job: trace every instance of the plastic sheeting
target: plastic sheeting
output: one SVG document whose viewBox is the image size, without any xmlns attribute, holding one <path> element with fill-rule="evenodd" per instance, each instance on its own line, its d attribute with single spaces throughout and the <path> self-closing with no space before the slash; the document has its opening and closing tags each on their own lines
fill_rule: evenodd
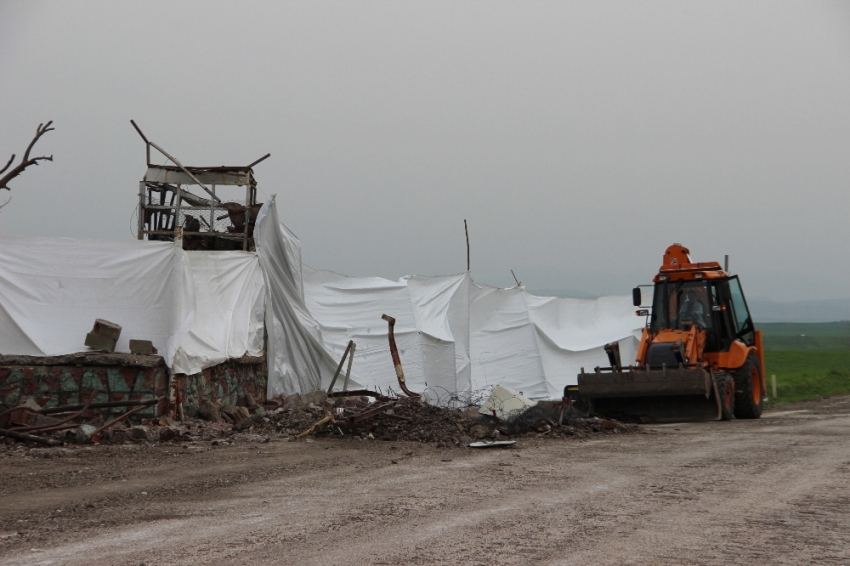
<svg viewBox="0 0 850 566">
<path fill-rule="evenodd" d="M 326 349 L 322 339 L 321 328 L 305 305 L 302 293 L 302 284 L 300 244 L 296 236 L 279 221 L 274 195 L 261 209 L 258 215 L 254 233 L 258 253 L 266 281 L 266 330 L 268 337 L 268 375 L 267 396 L 271 398 L 279 394 L 311 392 L 329 383 L 336 368 L 336 364 Z"/>
<path fill-rule="evenodd" d="M 171 243 L 109 240 L 0 236 L 0 353 L 39 356 L 63 355 L 86 350 L 84 339 L 98 317 L 123 326 L 116 351 L 129 352 L 129 339 L 151 340 L 170 366 L 177 350 L 190 330 L 195 315 L 191 273 L 184 250 Z"/>
<path fill-rule="evenodd" d="M 174 372 L 192 374 L 230 358 L 261 355 L 265 322 L 269 374 L 267 395 L 302 392 L 327 387 L 349 339 L 357 343 L 350 385 L 398 389 L 382 314 L 396 317 L 395 334 L 409 387 L 438 401 L 499 385 L 519 391 L 531 398 L 558 398 L 565 385 L 575 383 L 579 369 L 608 364 L 602 345 L 619 340 L 623 360 L 633 358 L 643 320 L 635 316 L 630 297 L 606 297 L 593 301 L 532 296 L 522 288 L 502 289 L 474 283 L 468 273 L 433 277 L 413 276 L 394 281 L 378 278 L 356 278 L 302 267 L 299 239 L 279 221 L 274 197 L 261 208 L 254 231 L 258 252 L 184 252 L 179 245 L 166 242 L 0 237 L 0 353 L 43 356 L 67 354 L 84 350 L 83 340 L 97 318 L 107 319 L 124 327 L 116 351 L 128 351 L 129 338 L 151 340 Z"/>
<path fill-rule="evenodd" d="M 472 372 L 473 388 L 484 388 L 499 385 L 522 392 L 528 397 L 537 399 L 560 398 L 566 385 L 575 384 L 581 367 L 609 366 L 603 347 L 607 343 L 619 341 L 622 360 L 634 359 L 644 319 L 636 316 L 630 296 L 613 296 L 590 300 L 534 296 L 520 287 L 501 289 L 473 283 L 470 312 Z"/>
<path fill-rule="evenodd" d="M 624 360 L 635 356 L 638 335 L 645 321 L 635 316 L 630 297 L 603 297 L 595 301 L 533 296 L 520 287 L 504 289 L 474 283 L 468 274 L 431 277 L 411 276 L 394 281 L 378 278 L 356 278 L 305 267 L 303 277 L 306 306 L 320 326 L 319 334 L 327 351 L 339 359 L 350 338 L 358 344 L 351 373 L 357 381 L 369 387 L 398 389 L 387 340 L 387 323 L 380 318 L 383 313 L 396 318 L 395 335 L 409 389 L 423 392 L 436 401 L 447 402 L 452 396 L 502 385 L 536 399 L 558 398 L 567 384 L 575 384 L 580 368 L 608 364 L 603 345 L 618 340 Z"/>
<path fill-rule="evenodd" d="M 239 251 L 186 251 L 193 282 L 195 315 L 192 327 L 175 356 L 173 367 L 175 373 L 194 374 L 232 358 L 263 355 L 265 300 L 264 278 L 256 254 Z"/>
<path fill-rule="evenodd" d="M 432 390 L 432 395 L 442 396 L 469 389 L 470 380 L 468 298 L 469 275 L 425 277 L 416 276 L 394 281 L 377 278 L 354 278 L 327 271 L 317 271 L 304 266 L 305 304 L 320 326 L 324 346 L 334 359 L 340 359 L 350 339 L 355 341 L 356 349 L 352 370 L 353 380 L 369 387 L 400 390 L 389 350 L 387 322 L 381 319 L 382 313 L 396 318 L 394 332 L 408 386 L 413 391 Z"/>
<path fill-rule="evenodd" d="M 259 356 L 263 354 L 264 282 L 256 254 L 244 252 L 185 252 L 179 244 L 167 242 L 14 237 L 0 235 L 0 353 L 39 356 L 63 355 L 87 350 L 83 341 L 98 317 L 123 326 L 115 351 L 129 352 L 129 339 L 151 340 L 174 373 L 192 374 L 229 359 L 246 355 Z"/>
</svg>

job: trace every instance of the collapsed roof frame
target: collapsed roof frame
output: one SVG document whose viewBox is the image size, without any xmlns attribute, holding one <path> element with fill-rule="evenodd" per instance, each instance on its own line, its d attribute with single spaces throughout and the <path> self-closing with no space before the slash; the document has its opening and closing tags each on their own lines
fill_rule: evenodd
<svg viewBox="0 0 850 566">
<path fill-rule="evenodd" d="M 147 138 L 135 122 L 131 119 L 131 123 L 146 145 L 146 158 L 147 170 L 139 186 L 138 239 L 174 241 L 181 238 L 185 249 L 241 249 L 246 251 L 253 247 L 253 227 L 261 205 L 257 203 L 257 185 L 252 168 L 271 156 L 267 154 L 246 166 L 186 167 L 158 145 Z M 223 202 L 216 192 L 216 186 L 245 186 L 245 203 Z M 156 165 L 151 163 L 151 147 L 157 150 L 174 165 Z M 208 194 L 205 198 L 190 192 L 184 186 L 198 186 Z M 231 225 L 224 231 L 216 230 L 216 220 L 229 219 Z M 193 211 L 197 216 L 189 215 L 186 211 Z M 178 221 L 183 214 L 183 222 Z"/>
</svg>

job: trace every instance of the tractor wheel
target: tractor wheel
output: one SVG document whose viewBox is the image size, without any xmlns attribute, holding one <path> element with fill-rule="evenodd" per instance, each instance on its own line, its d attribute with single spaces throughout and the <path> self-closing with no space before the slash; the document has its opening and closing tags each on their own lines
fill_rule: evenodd
<svg viewBox="0 0 850 566">
<path fill-rule="evenodd" d="M 758 419 L 762 413 L 764 400 L 762 395 L 761 376 L 761 369 L 756 355 L 751 351 L 744 364 L 738 369 L 733 372 L 735 389 L 734 413 L 736 418 L 743 419 Z"/>
<path fill-rule="evenodd" d="M 721 420 L 727 421 L 733 418 L 735 410 L 735 383 L 731 375 L 727 374 L 721 374 L 716 377 L 717 388 L 719 393 L 721 405 Z"/>
</svg>

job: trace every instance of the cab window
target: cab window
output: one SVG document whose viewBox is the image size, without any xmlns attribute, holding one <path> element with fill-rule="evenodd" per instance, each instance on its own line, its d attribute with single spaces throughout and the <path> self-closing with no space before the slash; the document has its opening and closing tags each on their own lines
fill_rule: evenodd
<svg viewBox="0 0 850 566">
<path fill-rule="evenodd" d="M 730 301 L 732 309 L 736 333 L 736 337 L 748 344 L 752 344 L 754 340 L 753 333 L 753 325 L 744 295 L 737 276 L 728 279 L 728 285 L 730 296 Z"/>
</svg>

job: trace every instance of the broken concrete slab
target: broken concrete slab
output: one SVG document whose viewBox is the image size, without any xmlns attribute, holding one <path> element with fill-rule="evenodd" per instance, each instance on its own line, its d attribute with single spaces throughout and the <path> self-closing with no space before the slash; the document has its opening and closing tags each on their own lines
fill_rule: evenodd
<svg viewBox="0 0 850 566">
<path fill-rule="evenodd" d="M 519 392 L 500 386 L 496 386 L 490 397 L 478 411 L 481 415 L 494 416 L 501 420 L 507 418 L 513 417 L 537 405 L 537 402 L 527 398 Z"/>
</svg>

